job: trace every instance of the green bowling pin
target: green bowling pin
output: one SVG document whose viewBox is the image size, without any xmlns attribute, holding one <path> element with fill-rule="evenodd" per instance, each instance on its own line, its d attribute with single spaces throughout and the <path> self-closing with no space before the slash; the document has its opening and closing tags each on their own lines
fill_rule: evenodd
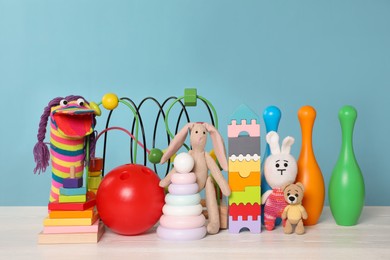
<svg viewBox="0 0 390 260">
<path fill-rule="evenodd" d="M 353 148 L 353 132 L 354 126 L 357 116 L 357 112 L 355 108 L 351 106 L 343 106 L 338 113 L 342 131 L 342 145 L 338 160 L 333 170 L 329 185 L 329 202 L 331 211 L 337 224 L 343 226 L 349 226 L 356 225 L 363 209 L 365 196 L 365 189 L 363 176 L 356 160 Z"/>
</svg>

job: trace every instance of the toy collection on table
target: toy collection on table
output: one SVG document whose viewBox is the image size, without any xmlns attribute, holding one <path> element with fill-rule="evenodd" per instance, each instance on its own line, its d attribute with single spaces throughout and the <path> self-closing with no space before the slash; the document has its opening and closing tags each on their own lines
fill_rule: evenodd
<svg viewBox="0 0 390 260">
<path fill-rule="evenodd" d="M 190 240 L 201 239 L 207 235 L 218 234 L 219 230 L 228 228 L 230 233 L 239 233 L 244 230 L 260 234 L 263 225 L 265 230 L 272 231 L 282 220 L 284 233 L 291 234 L 305 234 L 304 225 L 315 225 L 322 212 L 325 191 L 323 178 L 312 148 L 311 138 L 315 115 L 314 107 L 304 106 L 297 112 L 302 131 L 302 145 L 298 163 L 290 153 L 294 138 L 286 136 L 280 149 L 277 129 L 282 114 L 276 106 L 267 107 L 263 114 L 267 132 L 266 137 L 267 145 L 263 159 L 260 155 L 260 117 L 245 105 L 239 106 L 232 115 L 228 127 L 228 157 L 227 161 L 223 138 L 218 131 L 218 117 L 215 109 L 207 99 L 197 94 L 196 89 L 185 89 L 184 97 L 169 97 L 161 104 L 152 97 L 143 99 L 138 106 L 129 98 L 120 98 L 111 93 L 104 95 L 100 103 L 88 102 L 81 96 L 72 96 L 53 99 L 45 108 L 39 124 L 38 141 L 33 150 L 36 163 L 35 173 L 45 172 L 51 156 L 52 185 L 50 191 L 47 217 L 44 221 L 44 228 L 37 238 L 40 244 L 77 243 L 97 243 L 104 233 L 105 226 L 120 235 L 140 235 L 159 223 L 156 234 L 162 239 L 173 240 Z M 339 111 L 343 133 L 342 152 L 333 173 L 329 189 L 332 212 L 338 225 L 356 225 L 364 203 L 364 181 L 353 154 L 352 143 L 352 132 L 357 110 L 347 105 Z M 119 166 L 105 174 L 106 151 L 108 132 L 113 130 L 123 131 L 130 136 L 130 163 Z M 152 140 L 152 149 L 147 149 L 144 123 L 139 110 L 149 100 L 155 103 L 158 109 Z M 126 106 L 134 114 L 131 130 L 116 126 L 110 126 L 110 119 L 120 103 Z M 191 122 L 187 107 L 196 107 L 199 100 L 205 105 L 209 113 L 211 122 Z M 155 147 L 158 134 L 157 127 L 160 120 L 164 120 L 168 149 L 162 150 Z M 100 105 L 109 111 L 104 129 L 99 134 L 95 129 L 97 116 L 101 115 Z M 180 106 L 175 135 L 170 131 L 169 114 L 174 105 Z M 95 156 L 96 144 L 100 137 L 104 137 L 103 154 L 101 158 Z M 156 164 L 167 164 L 165 175 L 160 180 Z M 50 143 L 44 143 L 47 121 L 50 120 Z M 205 151 L 208 133 L 215 149 L 210 152 Z M 139 145 L 143 150 L 144 164 L 137 164 Z M 340 176 L 346 176 L 357 180 L 352 183 L 341 183 Z M 186 123 L 182 129 L 177 131 L 184 114 Z M 227 171 L 228 181 L 224 177 L 221 170 Z M 360 192 L 358 197 L 351 196 L 351 192 Z M 205 195 L 205 204 L 201 198 L 202 189 Z M 153 166 L 153 170 L 148 167 L 148 160 Z M 222 195 L 228 198 L 227 206 Z M 189 145 L 185 143 L 189 133 Z M 138 138 L 141 131 L 142 141 Z M 176 155 L 181 150 L 186 151 Z"/>
</svg>

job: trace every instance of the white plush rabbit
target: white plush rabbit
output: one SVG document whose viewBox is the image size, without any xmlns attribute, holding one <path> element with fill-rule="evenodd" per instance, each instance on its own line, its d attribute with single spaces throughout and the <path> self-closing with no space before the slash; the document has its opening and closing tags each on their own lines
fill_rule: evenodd
<svg viewBox="0 0 390 260">
<path fill-rule="evenodd" d="M 276 132 L 272 131 L 266 135 L 266 140 L 270 147 L 271 155 L 265 160 L 264 171 L 265 179 L 272 189 L 264 193 L 262 197 L 262 204 L 265 204 L 264 209 L 264 223 L 266 230 L 274 230 L 276 218 L 280 218 L 283 211 L 287 204 L 284 199 L 283 188 L 287 185 L 294 183 L 297 175 L 297 163 L 294 157 L 289 153 L 294 142 L 294 138 L 289 136 L 284 139 L 280 150 L 279 147 L 279 136 Z"/>
</svg>

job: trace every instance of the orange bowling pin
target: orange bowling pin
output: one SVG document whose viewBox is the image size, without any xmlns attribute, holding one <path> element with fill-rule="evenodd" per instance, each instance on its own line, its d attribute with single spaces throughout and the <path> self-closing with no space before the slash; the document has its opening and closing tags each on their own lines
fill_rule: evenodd
<svg viewBox="0 0 390 260">
<path fill-rule="evenodd" d="M 305 187 L 304 196 L 302 203 L 308 214 L 308 218 L 304 222 L 305 225 L 315 225 L 318 221 L 321 215 L 323 209 L 325 194 L 325 189 L 324 180 L 322 174 L 315 157 L 312 145 L 312 132 L 314 123 L 316 116 L 316 112 L 314 108 L 310 106 L 302 106 L 298 112 L 298 116 L 301 128 L 302 138 L 302 144 L 300 154 L 298 160 L 298 172 L 296 180 L 297 182 L 301 182 Z"/>
</svg>

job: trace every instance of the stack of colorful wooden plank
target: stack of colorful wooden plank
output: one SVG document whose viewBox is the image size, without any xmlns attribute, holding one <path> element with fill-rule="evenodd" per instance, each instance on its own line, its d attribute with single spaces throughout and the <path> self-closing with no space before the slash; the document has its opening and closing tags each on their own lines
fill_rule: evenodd
<svg viewBox="0 0 390 260">
<path fill-rule="evenodd" d="M 228 178 L 230 187 L 232 192 L 229 198 L 229 232 L 234 233 L 238 233 L 243 229 L 248 229 L 253 233 L 261 233 L 261 197 L 260 142 L 260 121 L 258 115 L 245 105 L 240 105 L 230 118 L 230 123 L 228 126 L 228 145 L 229 165 Z"/>
<path fill-rule="evenodd" d="M 99 220 L 99 216 L 95 209 L 96 201 L 93 195 L 87 198 L 87 191 L 86 187 L 82 187 L 83 183 L 82 178 L 76 178 L 74 175 L 74 171 L 71 167 L 70 178 L 64 179 L 63 185 L 60 189 L 59 201 L 52 202 L 48 204 L 49 215 L 44 220 L 44 228 L 38 237 L 38 244 L 45 244 L 72 243 L 97 243 L 104 232 L 104 226 Z"/>
</svg>

